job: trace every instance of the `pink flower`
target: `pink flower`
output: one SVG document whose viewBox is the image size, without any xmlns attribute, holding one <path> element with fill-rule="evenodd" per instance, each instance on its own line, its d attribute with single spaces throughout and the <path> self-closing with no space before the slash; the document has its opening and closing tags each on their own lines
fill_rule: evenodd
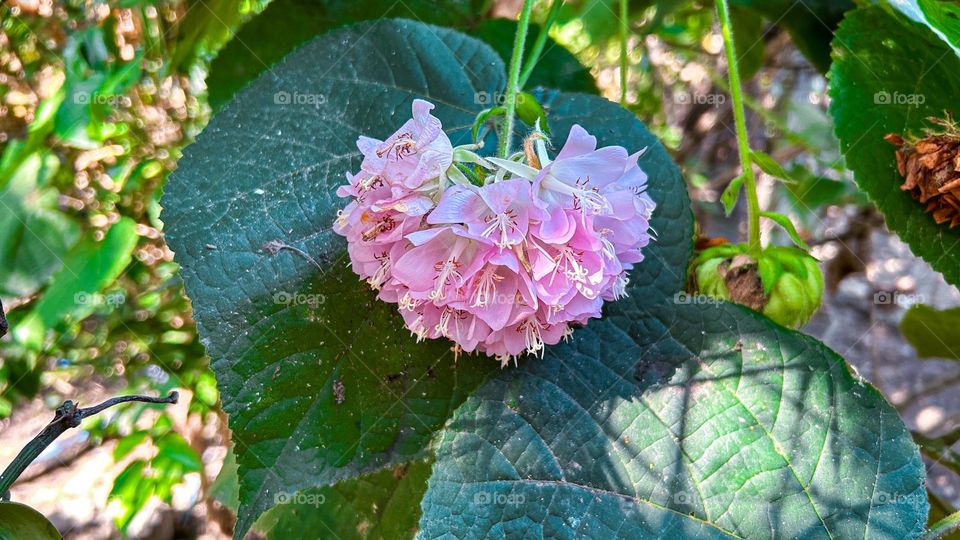
<svg viewBox="0 0 960 540">
<path fill-rule="evenodd" d="M 645 192 L 647 178 L 637 163 L 639 156 L 617 146 L 598 148 L 596 139 L 576 125 L 555 160 L 551 161 L 542 140 L 537 141 L 538 168 L 527 163 L 522 152 L 508 159 L 483 158 L 472 152 L 478 145 L 453 148 L 428 102 L 415 100 L 412 119 L 383 142 L 361 136 L 357 146 L 365 156 L 360 170 L 337 193 L 352 200 L 338 215 L 334 230 L 346 237 L 353 270 L 376 290 L 380 299 L 397 305 L 408 329 L 419 339 L 451 339 L 456 351 L 479 352 L 498 357 L 503 364 L 524 353 L 537 354 L 571 333 L 572 328 L 600 315 L 603 303 L 625 295 L 629 271 L 644 258 L 642 251 L 650 242 L 649 220 L 656 205 Z M 463 170 L 471 170 L 473 184 Z"/>
</svg>

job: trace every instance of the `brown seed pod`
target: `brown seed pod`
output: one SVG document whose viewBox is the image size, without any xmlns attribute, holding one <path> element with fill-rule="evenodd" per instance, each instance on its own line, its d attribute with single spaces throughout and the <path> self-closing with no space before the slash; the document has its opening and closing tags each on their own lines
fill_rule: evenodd
<svg viewBox="0 0 960 540">
<path fill-rule="evenodd" d="M 930 213 L 938 224 L 949 223 L 950 229 L 960 224 L 960 131 L 949 112 L 945 119 L 933 118 L 928 119 L 941 128 L 937 130 L 927 130 L 923 139 L 909 138 L 893 133 L 884 136 L 885 140 L 898 147 L 896 158 L 898 171 L 905 180 L 900 190 L 910 191 L 911 195 L 924 206 L 926 212 Z"/>
</svg>

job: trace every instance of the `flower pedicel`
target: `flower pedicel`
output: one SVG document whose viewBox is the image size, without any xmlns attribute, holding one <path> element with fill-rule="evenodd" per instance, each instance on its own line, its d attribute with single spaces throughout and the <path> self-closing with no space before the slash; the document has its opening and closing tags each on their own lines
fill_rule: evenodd
<svg viewBox="0 0 960 540">
<path fill-rule="evenodd" d="M 353 270 L 377 292 L 380 300 L 397 304 L 408 329 L 420 339 L 447 338 L 455 342 L 457 351 L 482 352 L 498 358 L 504 364 L 522 353 L 536 354 L 573 332 L 571 326 L 600 316 L 602 303 L 625 296 L 629 270 L 643 259 L 642 249 L 650 243 L 649 222 L 655 204 L 645 192 L 647 177 L 637 164 L 640 153 L 630 154 L 620 146 L 597 148 L 597 140 L 576 124 L 555 160 L 549 160 L 544 139 L 536 133 L 527 141 L 526 150 L 505 160 L 476 155 L 477 144 L 454 148 L 427 101 L 414 100 L 413 118 L 383 142 L 361 136 L 357 144 L 364 156 L 361 168 L 337 193 L 352 200 L 338 215 L 334 230 L 346 237 Z"/>
</svg>

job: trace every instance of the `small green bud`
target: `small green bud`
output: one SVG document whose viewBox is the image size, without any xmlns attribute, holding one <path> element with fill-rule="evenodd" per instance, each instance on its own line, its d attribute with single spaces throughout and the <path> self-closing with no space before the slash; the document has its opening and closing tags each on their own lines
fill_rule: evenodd
<svg viewBox="0 0 960 540">
<path fill-rule="evenodd" d="M 705 250 L 693 261 L 693 271 L 697 291 L 708 296 L 728 300 L 748 307 L 785 326 L 798 327 L 806 323 L 821 305 L 823 292 L 823 279 L 817 260 L 802 250 L 790 247 L 773 247 L 765 249 L 756 256 L 749 254 L 746 244 L 726 244 Z"/>
</svg>

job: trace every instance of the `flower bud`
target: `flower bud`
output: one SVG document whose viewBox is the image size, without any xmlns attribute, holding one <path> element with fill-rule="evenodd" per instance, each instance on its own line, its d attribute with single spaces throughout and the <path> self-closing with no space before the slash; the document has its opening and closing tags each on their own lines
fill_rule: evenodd
<svg viewBox="0 0 960 540">
<path fill-rule="evenodd" d="M 817 260 L 802 250 L 790 247 L 773 247 L 765 249 L 755 256 L 749 253 L 746 244 L 727 244 L 706 249 L 693 261 L 693 271 L 697 291 L 704 295 L 727 300 L 746 306 L 785 326 L 798 327 L 806 323 L 820 306 L 823 292 L 823 280 Z"/>
</svg>

